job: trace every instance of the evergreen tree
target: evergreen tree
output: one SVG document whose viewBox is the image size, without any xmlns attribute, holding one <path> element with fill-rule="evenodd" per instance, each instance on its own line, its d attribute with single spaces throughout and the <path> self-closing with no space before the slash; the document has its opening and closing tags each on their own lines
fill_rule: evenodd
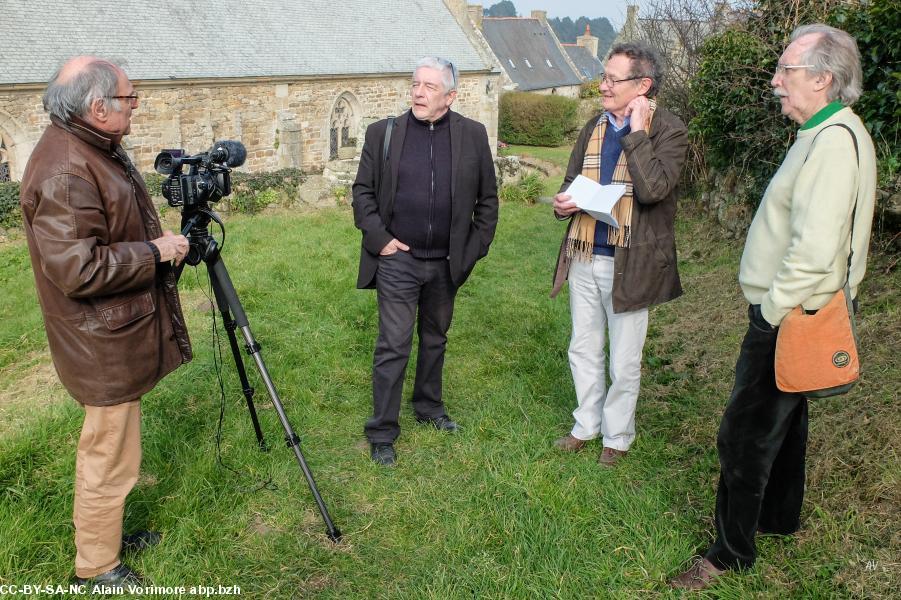
<svg viewBox="0 0 901 600">
<path fill-rule="evenodd" d="M 516 17 L 517 15 L 515 5 L 509 0 L 502 0 L 502 1 L 491 6 L 483 11 L 484 16 L 493 17 Z"/>
</svg>

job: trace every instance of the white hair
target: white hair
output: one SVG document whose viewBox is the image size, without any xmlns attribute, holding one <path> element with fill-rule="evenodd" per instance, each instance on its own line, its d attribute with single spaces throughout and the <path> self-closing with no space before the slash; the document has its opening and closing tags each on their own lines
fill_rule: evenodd
<svg viewBox="0 0 901 600">
<path fill-rule="evenodd" d="M 74 116 L 83 117 L 88 115 L 93 101 L 98 99 L 115 111 L 122 110 L 118 100 L 111 98 L 118 92 L 119 68 L 106 60 L 96 60 L 84 66 L 80 71 L 64 82 L 58 82 L 61 73 L 65 65 L 59 68 L 51 79 L 43 96 L 43 108 L 51 115 L 69 123 Z"/>
<path fill-rule="evenodd" d="M 832 83 L 827 93 L 828 101 L 840 100 L 847 105 L 853 104 L 862 94 L 862 71 L 859 50 L 854 38 L 842 30 L 820 23 L 796 27 L 791 36 L 791 42 L 803 36 L 812 34 L 817 36 L 816 41 L 803 54 L 801 58 L 802 63 L 813 65 L 809 70 L 813 73 L 821 73 L 828 72 L 832 74 Z"/>
<path fill-rule="evenodd" d="M 446 94 L 457 89 L 458 72 L 455 66 L 449 61 L 439 57 L 429 56 L 422 58 L 418 61 L 414 70 L 414 76 L 416 70 L 422 67 L 432 68 L 441 72 Z"/>
</svg>

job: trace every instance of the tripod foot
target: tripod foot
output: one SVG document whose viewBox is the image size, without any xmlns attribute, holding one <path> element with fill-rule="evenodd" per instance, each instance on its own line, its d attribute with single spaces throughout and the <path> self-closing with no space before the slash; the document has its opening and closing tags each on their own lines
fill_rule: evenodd
<svg viewBox="0 0 901 600">
<path fill-rule="evenodd" d="M 327 532 L 327 535 L 332 542 L 336 544 L 340 542 L 342 535 L 340 531 L 336 527 L 332 530 Z"/>
</svg>

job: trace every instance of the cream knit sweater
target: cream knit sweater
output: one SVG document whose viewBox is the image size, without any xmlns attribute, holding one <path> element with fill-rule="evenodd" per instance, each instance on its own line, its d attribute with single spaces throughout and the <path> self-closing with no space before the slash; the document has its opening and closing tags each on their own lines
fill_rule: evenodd
<svg viewBox="0 0 901 600">
<path fill-rule="evenodd" d="M 807 310 L 821 308 L 845 282 L 852 212 L 856 190 L 857 204 L 853 240 L 854 252 L 850 280 L 852 298 L 857 296 L 857 287 L 864 275 L 875 201 L 876 161 L 873 143 L 861 120 L 846 106 L 814 128 L 800 131 L 780 167 L 770 182 L 750 227 L 740 265 L 739 281 L 746 299 L 752 304 L 760 304 L 763 318 L 777 326 L 791 309 L 801 304 Z M 842 127 L 828 127 L 841 122 L 852 129 L 857 137 L 860 160 L 859 169 L 851 135 Z"/>
</svg>

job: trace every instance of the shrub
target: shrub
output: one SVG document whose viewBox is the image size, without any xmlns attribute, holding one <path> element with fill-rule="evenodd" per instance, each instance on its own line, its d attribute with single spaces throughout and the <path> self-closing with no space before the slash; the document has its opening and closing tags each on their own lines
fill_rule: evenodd
<svg viewBox="0 0 901 600">
<path fill-rule="evenodd" d="M 543 189 L 543 183 L 541 177 L 536 173 L 531 173 L 514 183 L 502 186 L 499 193 L 500 201 L 527 204 L 534 204 L 538 199 Z"/>
<path fill-rule="evenodd" d="M 580 85 L 579 97 L 584 99 L 589 98 L 600 97 L 599 80 L 593 80 L 591 81 L 586 81 Z"/>
<path fill-rule="evenodd" d="M 689 128 L 692 138 L 703 146 L 706 165 L 718 171 L 724 171 L 736 165 L 744 176 L 749 174 L 753 190 L 752 197 L 757 197 L 781 161 L 792 139 L 792 132 L 796 127 L 781 115 L 778 101 L 772 93 L 769 81 L 778 56 L 769 45 L 756 34 L 736 29 L 709 38 L 704 45 L 698 74 L 690 90 L 691 101 L 698 115 L 690 122 Z"/>
<path fill-rule="evenodd" d="M 221 204 L 222 210 L 249 214 L 256 214 L 271 204 L 291 205 L 295 200 L 299 186 L 304 182 L 304 176 L 301 170 L 288 168 L 272 172 L 254 173 L 233 172 L 231 177 L 232 183 L 232 194 L 222 199 Z M 154 172 L 142 175 L 151 194 L 158 196 L 165 177 Z"/>
<path fill-rule="evenodd" d="M 501 96 L 499 104 L 499 137 L 508 143 L 538 146 L 558 146 L 563 144 L 568 136 L 576 130 L 578 105 L 576 100 L 554 95 L 542 95 L 524 92 L 511 92 Z"/>
<path fill-rule="evenodd" d="M 891 187 L 896 184 L 898 165 L 901 160 L 901 70 L 901 11 L 896 0 L 872 0 L 862 7 L 840 5 L 830 18 L 830 23 L 847 31 L 856 38 L 862 59 L 864 93 L 854 106 L 854 110 L 862 119 L 872 134 L 880 161 L 880 184 L 884 187 Z"/>
<path fill-rule="evenodd" d="M 749 201 L 756 205 L 766 185 L 793 141 L 798 125 L 782 116 L 769 83 L 777 60 L 789 40 L 790 32 L 803 23 L 827 22 L 847 31 L 858 40 L 864 75 L 864 94 L 854 107 L 872 133 L 879 156 L 883 186 L 889 183 L 884 174 L 899 163 L 899 132 L 901 128 L 901 71 L 898 66 L 901 55 L 901 15 L 896 0 L 871 0 L 867 2 L 851 3 L 835 0 L 756 0 L 751 3 L 747 18 L 724 32 L 708 38 L 702 49 L 699 70 L 690 87 L 691 105 L 696 113 L 689 126 L 695 155 L 702 156 L 707 166 L 721 173 L 735 171 L 735 176 L 750 183 Z"/>
<path fill-rule="evenodd" d="M 145 173 L 141 175 L 151 196 L 162 196 L 161 189 L 163 183 L 168 177 L 155 172 L 150 173 Z"/>
<path fill-rule="evenodd" d="M 10 228 L 22 226 L 22 215 L 19 204 L 19 195 L 20 187 L 18 182 L 0 182 L 0 227 L 5 228 Z"/>
</svg>

